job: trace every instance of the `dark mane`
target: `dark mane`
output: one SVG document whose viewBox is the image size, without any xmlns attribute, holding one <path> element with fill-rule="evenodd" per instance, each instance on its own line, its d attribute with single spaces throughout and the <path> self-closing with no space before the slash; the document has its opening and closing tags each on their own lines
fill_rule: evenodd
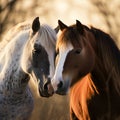
<svg viewBox="0 0 120 120">
<path fill-rule="evenodd" d="M 101 62 L 102 60 L 102 64 L 104 64 L 99 66 L 103 66 L 105 67 L 101 67 L 101 71 L 105 73 L 105 75 L 107 75 L 108 73 L 109 76 L 102 76 L 104 80 L 104 77 L 108 77 L 106 78 L 113 80 L 113 84 L 114 84 L 116 89 L 119 94 L 120 94 L 120 52 L 117 46 L 112 38 L 106 33 L 98 29 L 92 27 L 91 30 L 91 31 L 95 37 L 96 41 L 97 48 L 96 53 L 98 60 L 99 61 Z"/>
<path fill-rule="evenodd" d="M 118 113 L 117 112 L 119 108 L 119 105 L 115 106 L 114 104 L 117 103 L 119 104 L 120 88 L 120 52 L 116 44 L 112 38 L 111 39 L 110 35 L 98 29 L 91 27 L 91 29 L 89 29 L 84 26 L 85 30 L 86 30 L 91 33 L 92 33 L 95 38 L 95 42 L 96 47 L 94 48 L 93 48 L 95 52 L 97 64 L 95 68 L 91 73 L 91 76 L 87 75 L 76 83 L 71 90 L 70 96 L 71 104 L 70 102 L 71 116 L 73 113 L 80 119 L 94 119 L 94 115 L 92 114 L 96 114 L 96 116 L 102 114 L 108 112 L 108 120 L 111 116 L 111 110 L 112 112 L 115 111 L 117 115 Z M 102 113 L 101 114 L 101 110 L 98 109 L 97 110 L 95 106 L 103 107 L 103 108 L 104 113 Z M 103 105 L 102 101 L 103 99 L 107 99 L 104 101 L 104 105 L 106 101 L 106 103 L 108 108 L 106 110 L 106 106 L 101 106 Z M 92 47 L 92 43 L 89 35 L 89 39 L 86 39 L 87 42 L 91 42 L 91 45 Z M 88 97 L 87 96 L 87 95 L 91 97 L 90 98 Z M 81 39 L 80 37 L 79 42 Z M 93 81 L 93 83 L 90 82 Z M 88 102 L 89 104 L 86 103 Z"/>
</svg>

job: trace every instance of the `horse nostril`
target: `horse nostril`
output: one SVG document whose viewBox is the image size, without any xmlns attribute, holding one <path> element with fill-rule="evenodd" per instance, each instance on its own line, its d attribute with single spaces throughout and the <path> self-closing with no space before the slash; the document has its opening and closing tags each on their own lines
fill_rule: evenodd
<svg viewBox="0 0 120 120">
<path fill-rule="evenodd" d="M 59 84 L 58 83 L 58 88 L 62 88 L 63 84 L 63 82 L 61 80 Z"/>
<path fill-rule="evenodd" d="M 44 91 L 48 92 L 46 93 L 50 95 L 49 96 L 53 95 L 54 94 L 54 90 L 50 82 L 47 82 L 44 86 Z"/>
<path fill-rule="evenodd" d="M 47 85 L 50 83 L 45 83 L 44 88 L 44 90 L 48 90 L 48 89 Z"/>
</svg>

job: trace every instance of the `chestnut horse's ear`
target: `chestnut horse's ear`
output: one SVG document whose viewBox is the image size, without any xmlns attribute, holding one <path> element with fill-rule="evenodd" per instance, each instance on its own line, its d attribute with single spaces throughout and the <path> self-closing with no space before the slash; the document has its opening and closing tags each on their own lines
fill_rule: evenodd
<svg viewBox="0 0 120 120">
<path fill-rule="evenodd" d="M 40 26 L 39 17 L 37 17 L 33 20 L 32 27 L 33 33 L 36 33 L 40 28 Z"/>
<path fill-rule="evenodd" d="M 57 34 L 59 30 L 59 25 L 55 28 L 54 29 L 56 33 Z"/>
<path fill-rule="evenodd" d="M 58 19 L 58 24 L 61 31 L 66 28 L 68 28 L 68 26 L 64 24 L 64 23 L 59 20 Z"/>
<path fill-rule="evenodd" d="M 80 21 L 76 20 L 76 25 L 77 29 L 80 33 L 81 34 L 85 33 L 84 32 L 84 30 L 83 26 Z"/>
</svg>

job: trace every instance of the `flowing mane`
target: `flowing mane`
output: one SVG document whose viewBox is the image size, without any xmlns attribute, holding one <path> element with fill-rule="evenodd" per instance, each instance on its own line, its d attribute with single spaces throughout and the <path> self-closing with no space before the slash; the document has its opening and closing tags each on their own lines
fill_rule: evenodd
<svg viewBox="0 0 120 120">
<path fill-rule="evenodd" d="M 31 22 L 27 21 L 25 22 L 23 22 L 16 25 L 9 30 L 6 34 L 4 38 L 5 39 L 0 41 L 1 46 L 0 47 L 0 52 L 8 43 L 8 41 L 9 43 L 11 39 L 15 36 L 21 32 L 19 31 L 26 31 L 31 29 Z M 55 34 L 55 31 L 51 30 L 51 27 L 49 25 L 45 24 L 44 23 L 41 27 L 41 29 L 39 30 L 42 36 L 40 37 L 44 37 L 45 36 L 46 38 L 46 39 L 44 38 L 47 45 L 48 43 L 48 45 L 53 44 L 55 47 L 56 39 L 56 38 L 54 34 Z M 49 39 L 47 39 L 47 37 L 51 38 Z M 49 42 L 50 41 L 52 42 Z"/>
<path fill-rule="evenodd" d="M 105 66 L 98 71 L 101 72 L 105 72 L 104 77 L 100 72 L 102 78 L 105 79 L 106 75 L 105 74 L 108 74 L 107 78 L 108 80 L 107 84 L 109 84 L 110 79 L 111 80 L 116 89 L 116 90 L 119 94 L 120 96 L 120 52 L 115 42 L 110 36 L 110 35 L 98 29 L 92 27 L 90 30 L 93 34 L 96 40 L 96 44 L 97 48 L 96 53 L 97 59 L 98 61 L 102 61 L 102 65 L 100 66 Z"/>
<path fill-rule="evenodd" d="M 54 45 L 55 47 L 56 43 L 56 36 L 54 35 L 55 33 L 56 32 L 52 30 L 51 27 L 46 24 L 43 24 L 41 27 L 39 33 L 42 40 L 44 36 L 45 41 L 44 41 L 47 47 L 48 45 L 49 47 Z M 50 37 L 49 38 L 49 39 L 46 38 Z M 51 41 L 51 42 L 50 43 L 50 41 Z"/>
<path fill-rule="evenodd" d="M 96 87 L 95 86 L 91 79 L 91 75 L 89 74 L 87 75 L 80 80 L 73 86 L 71 87 L 70 92 L 70 109 L 71 107 L 70 112 L 72 115 L 74 110 L 74 113 L 77 117 L 82 119 L 85 120 L 90 120 L 88 109 L 87 105 L 87 101 L 89 101 L 92 97 L 93 95 L 94 97 L 95 93 L 99 94 Z"/>
<path fill-rule="evenodd" d="M 0 42 L 1 46 L 0 47 L 0 52 L 8 43 L 9 42 L 10 42 L 12 38 L 18 34 L 19 34 L 20 31 L 29 30 L 31 27 L 31 23 L 29 22 L 23 22 L 21 23 L 20 23 L 11 28 L 5 35 L 4 40 L 1 40 Z"/>
</svg>

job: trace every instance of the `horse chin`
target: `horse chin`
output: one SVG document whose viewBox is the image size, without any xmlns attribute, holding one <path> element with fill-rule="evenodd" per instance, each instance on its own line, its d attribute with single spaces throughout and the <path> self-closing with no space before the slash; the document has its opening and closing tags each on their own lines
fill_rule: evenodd
<svg viewBox="0 0 120 120">
<path fill-rule="evenodd" d="M 63 95 L 67 95 L 70 87 L 70 80 L 66 79 L 68 80 L 63 80 L 62 83 L 63 84 L 60 88 L 59 86 L 55 92 L 56 94 Z"/>
<path fill-rule="evenodd" d="M 57 89 L 56 94 L 63 95 L 67 95 L 67 92 L 63 91 L 58 91 Z"/>
</svg>

